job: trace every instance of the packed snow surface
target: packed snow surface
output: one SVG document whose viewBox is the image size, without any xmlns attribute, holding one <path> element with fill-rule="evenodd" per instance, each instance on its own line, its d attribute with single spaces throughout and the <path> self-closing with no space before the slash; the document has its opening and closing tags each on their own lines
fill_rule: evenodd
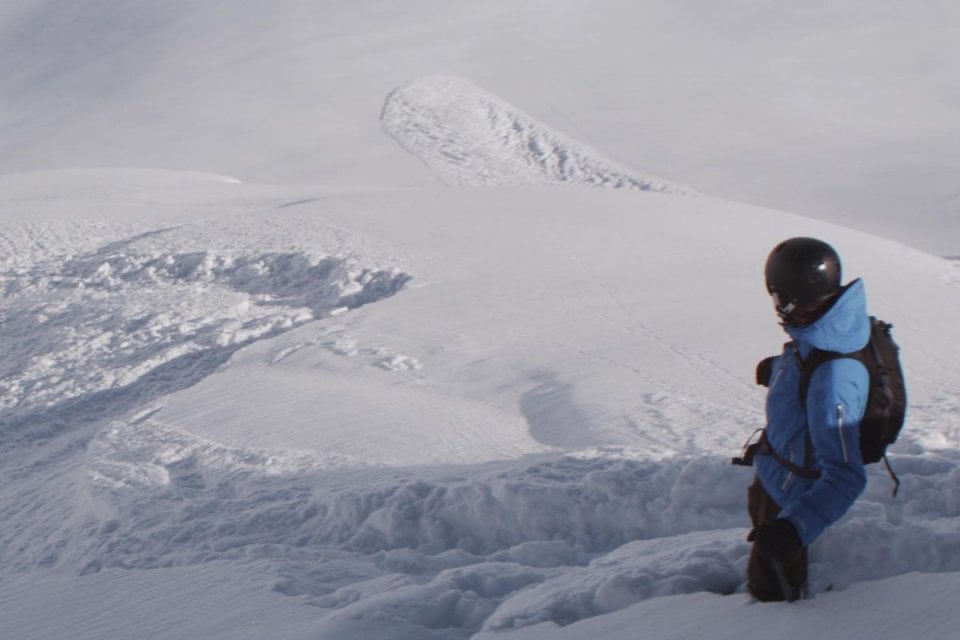
<svg viewBox="0 0 960 640">
<path fill-rule="evenodd" d="M 750 11 L 770 28 L 744 38 L 740 7 L 720 17 L 710 3 L 486 3 L 472 8 L 431 0 L 414 9 L 373 1 L 316 15 L 314 3 L 247 2 L 241 15 L 213 2 L 85 3 L 10 1 L 0 16 L 0 151 L 0 637 L 20 640 L 141 638 L 466 639 L 765 637 L 952 638 L 960 626 L 960 378 L 955 323 L 960 307 L 959 263 L 918 249 L 955 257 L 948 218 L 957 197 L 937 177 L 956 150 L 937 143 L 890 181 L 886 154 L 859 152 L 890 146 L 888 109 L 927 113 L 929 135 L 941 141 L 954 119 L 933 106 L 944 102 L 942 76 L 956 63 L 939 40 L 955 11 L 924 5 L 907 16 L 887 2 L 863 26 L 863 12 L 836 6 L 826 27 L 814 8 Z M 848 279 L 863 277 L 872 313 L 894 324 L 909 384 L 908 424 L 889 456 L 903 483 L 897 498 L 882 466 L 871 465 L 866 493 L 811 547 L 811 600 L 790 604 L 751 604 L 743 585 L 747 555 L 745 493 L 753 473 L 728 462 L 762 420 L 763 390 L 753 385 L 753 365 L 784 342 L 760 281 L 760 267 L 773 243 L 796 234 L 823 237 L 839 248 Z M 776 196 L 815 208 L 819 195 L 861 171 L 884 184 L 857 202 L 881 201 L 902 186 L 926 212 L 905 223 L 878 218 L 875 233 L 715 197 L 718 193 L 754 199 L 788 175 L 793 185 Z M 890 24 L 925 37 L 909 60 L 885 50 L 863 68 L 844 57 L 825 66 L 818 51 L 846 51 L 851 31 L 867 52 Z M 924 90 L 857 110 L 899 77 Z M 825 177 L 817 158 L 837 148 L 844 169 Z M 802 89 L 821 100 L 781 101 L 782 112 L 762 109 Z M 783 124 L 802 112 L 811 118 L 794 130 Z M 800 168 L 777 166 L 786 148 Z M 915 194 L 932 185 L 931 205 Z"/>
</svg>

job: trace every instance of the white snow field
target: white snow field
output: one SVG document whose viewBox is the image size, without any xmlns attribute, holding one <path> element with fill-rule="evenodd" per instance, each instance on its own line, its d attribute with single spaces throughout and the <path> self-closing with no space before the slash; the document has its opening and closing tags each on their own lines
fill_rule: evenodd
<svg viewBox="0 0 960 640">
<path fill-rule="evenodd" d="M 766 3 L 638 2 L 246 2 L 6 0 L 0 17 L 0 639 L 552 640 L 566 638 L 955 638 L 960 628 L 960 351 L 954 319 L 960 312 L 960 267 L 957 248 L 955 102 L 957 8 L 940 3 L 812 3 L 775 9 Z M 728 463 L 762 419 L 763 390 L 753 386 L 753 365 L 784 342 L 762 285 L 762 262 L 775 242 L 794 235 L 822 236 L 839 248 L 849 278 L 864 277 L 872 313 L 894 323 L 909 383 L 908 425 L 889 456 L 903 483 L 897 498 L 882 466 L 870 465 L 867 492 L 811 549 L 811 599 L 789 604 L 753 604 L 744 590 L 749 470 Z"/>
<path fill-rule="evenodd" d="M 378 119 L 388 93 L 418 77 L 436 75 L 461 77 L 642 175 L 656 174 L 704 193 L 827 219 L 891 237 L 940 255 L 960 255 L 960 202 L 955 169 L 960 163 L 956 79 L 960 74 L 960 4 L 938 0 L 811 0 L 802 3 L 696 0 L 416 0 L 400 3 L 389 0 L 245 0 L 241 3 L 185 0 L 3 0 L 0 19 L 0 173 L 80 167 L 147 167 L 232 175 L 255 182 L 358 185 L 362 187 L 421 186 L 437 179 L 382 131 Z"/>
</svg>

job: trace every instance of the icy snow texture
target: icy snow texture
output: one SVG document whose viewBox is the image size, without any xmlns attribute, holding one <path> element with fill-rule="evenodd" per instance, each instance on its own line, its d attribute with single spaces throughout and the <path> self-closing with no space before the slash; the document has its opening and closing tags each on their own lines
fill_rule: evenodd
<svg viewBox="0 0 960 640">
<path fill-rule="evenodd" d="M 635 175 L 603 158 L 599 154 L 527 115 L 462 78 L 430 76 L 416 79 L 394 90 L 387 98 L 381 118 L 384 129 L 406 149 L 418 157 L 444 182 L 451 185 L 471 185 L 576 184 L 677 193 L 694 194 L 694 190 L 670 183 L 660 178 Z"/>
<path fill-rule="evenodd" d="M 352 309 L 394 294 L 410 279 L 405 273 L 365 268 L 340 257 L 315 257 L 297 252 L 231 256 L 205 252 L 142 254 L 129 247 L 150 236 L 169 232 L 163 230 L 104 247 L 85 255 L 58 259 L 2 274 L 5 302 L 4 321 L 0 334 L 0 407 L 11 430 L 63 421 L 103 418 L 201 380 L 245 344 L 277 334 L 341 309 Z M 71 401 L 80 396 L 88 396 L 81 404 Z M 132 389 L 126 399 L 121 389 Z"/>
</svg>

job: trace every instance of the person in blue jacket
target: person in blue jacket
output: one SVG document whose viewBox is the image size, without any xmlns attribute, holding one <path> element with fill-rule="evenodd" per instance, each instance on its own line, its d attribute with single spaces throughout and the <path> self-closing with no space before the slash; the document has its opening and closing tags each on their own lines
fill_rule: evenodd
<svg viewBox="0 0 960 640">
<path fill-rule="evenodd" d="M 789 341 L 780 355 L 766 360 L 758 370 L 758 379 L 767 377 L 766 426 L 755 461 L 757 476 L 748 493 L 748 509 L 753 527 L 747 539 L 754 542 L 748 566 L 748 590 L 760 601 L 792 600 L 805 594 L 807 578 L 807 546 L 844 515 L 865 488 L 866 478 L 859 446 L 859 423 L 864 413 L 869 390 L 869 374 L 861 362 L 847 358 L 831 360 L 813 369 L 805 399 L 800 398 L 802 362 L 813 349 L 846 353 L 864 348 L 871 334 L 863 282 L 858 279 L 842 287 L 840 257 L 828 243 L 812 238 L 792 238 L 777 245 L 770 253 L 765 266 L 766 286 Z"/>
</svg>

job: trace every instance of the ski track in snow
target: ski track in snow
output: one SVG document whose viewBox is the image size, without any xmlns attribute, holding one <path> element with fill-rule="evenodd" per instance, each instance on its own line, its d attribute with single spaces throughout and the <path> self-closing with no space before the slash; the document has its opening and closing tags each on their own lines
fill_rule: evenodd
<svg viewBox="0 0 960 640">
<path fill-rule="evenodd" d="M 393 91 L 386 100 L 381 117 L 382 126 L 401 146 L 420 159 L 446 184 L 472 186 L 542 184 L 575 184 L 687 194 L 695 194 L 694 190 L 658 178 L 633 174 L 586 147 L 461 78 L 438 76 L 428 76 L 413 80 Z"/>
</svg>

